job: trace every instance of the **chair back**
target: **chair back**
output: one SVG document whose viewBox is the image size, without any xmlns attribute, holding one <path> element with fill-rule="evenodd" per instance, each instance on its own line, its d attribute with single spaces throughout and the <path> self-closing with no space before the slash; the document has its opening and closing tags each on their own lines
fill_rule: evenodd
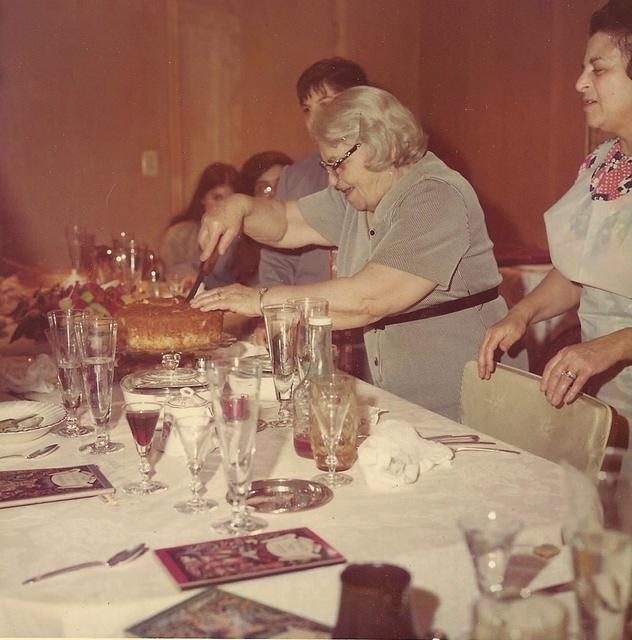
<svg viewBox="0 0 632 640">
<path fill-rule="evenodd" d="M 581 471 L 595 471 L 600 467 L 603 454 L 609 435 L 613 418 L 611 406 L 593 397 L 582 394 L 572 403 L 558 408 L 551 405 L 540 390 L 540 376 L 499 363 L 490 380 L 483 380 L 478 377 L 476 361 L 468 361 L 465 366 L 462 381 L 460 411 L 460 422 L 480 432 L 537 455 L 555 462 L 566 461 Z"/>
</svg>

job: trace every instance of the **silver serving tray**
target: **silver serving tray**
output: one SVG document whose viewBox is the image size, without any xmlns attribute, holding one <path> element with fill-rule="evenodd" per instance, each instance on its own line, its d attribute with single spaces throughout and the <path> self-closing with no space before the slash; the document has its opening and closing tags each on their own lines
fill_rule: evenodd
<svg viewBox="0 0 632 640">
<path fill-rule="evenodd" d="M 248 506 L 256 511 L 266 513 L 281 513 L 308 510 L 325 504 L 333 498 L 333 493 L 331 489 L 322 484 L 306 480 L 281 478 L 277 479 L 258 480 L 253 482 L 246 501 Z"/>
</svg>

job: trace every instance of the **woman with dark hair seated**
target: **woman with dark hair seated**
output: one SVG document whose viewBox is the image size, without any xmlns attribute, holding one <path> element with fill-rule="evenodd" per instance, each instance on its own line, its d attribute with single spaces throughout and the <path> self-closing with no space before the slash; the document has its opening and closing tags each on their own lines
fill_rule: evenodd
<svg viewBox="0 0 632 640">
<path fill-rule="evenodd" d="M 212 212 L 222 200 L 231 195 L 241 191 L 238 172 L 232 165 L 216 162 L 206 167 L 202 173 L 189 204 L 184 211 L 172 219 L 162 237 L 159 254 L 166 268 L 167 276 L 180 276 L 184 279 L 194 278 L 199 266 L 200 250 L 197 240 L 201 219 L 205 212 Z M 230 269 L 232 262 L 232 250 L 219 259 L 207 280 L 206 286 L 217 286 L 234 282 Z"/>
<path fill-rule="evenodd" d="M 284 167 L 293 164 L 292 159 L 286 154 L 276 151 L 265 151 L 253 155 L 246 160 L 241 169 L 240 179 L 243 193 L 250 196 L 261 198 L 274 198 L 276 193 L 276 187 Z M 246 285 L 254 281 L 259 264 L 260 248 L 259 244 L 246 236 L 240 236 L 238 242 L 233 242 L 233 246 L 237 244 L 234 259 L 234 266 L 236 273 L 235 281 Z"/>
</svg>

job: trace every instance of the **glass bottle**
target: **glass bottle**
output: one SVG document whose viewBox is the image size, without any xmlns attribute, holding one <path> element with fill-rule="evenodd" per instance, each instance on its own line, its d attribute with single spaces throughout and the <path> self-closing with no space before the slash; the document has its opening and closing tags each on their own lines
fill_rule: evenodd
<svg viewBox="0 0 632 640">
<path fill-rule="evenodd" d="M 333 374 L 334 368 L 332 345 L 332 318 L 325 316 L 308 318 L 309 365 L 306 375 L 295 389 L 293 395 L 294 411 L 295 413 L 293 439 L 295 451 L 301 457 L 309 458 L 313 457 L 310 439 L 310 414 L 309 395 L 310 379 L 315 376 Z"/>
</svg>

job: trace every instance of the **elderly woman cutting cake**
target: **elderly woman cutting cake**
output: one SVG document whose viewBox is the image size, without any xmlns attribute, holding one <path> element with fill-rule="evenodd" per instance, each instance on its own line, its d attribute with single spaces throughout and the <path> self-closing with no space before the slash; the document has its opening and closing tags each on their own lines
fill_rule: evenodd
<svg viewBox="0 0 632 640">
<path fill-rule="evenodd" d="M 506 318 L 489 329 L 481 346 L 479 356 L 479 373 L 484 379 L 492 375 L 494 350 L 506 350 L 524 334 L 528 325 L 552 317 L 578 305 L 583 342 L 560 350 L 545 366 L 541 388 L 553 405 L 572 402 L 588 383 L 597 396 L 609 403 L 632 425 L 632 27 L 632 3 L 628 0 L 613 0 L 593 14 L 582 72 L 576 83 L 589 126 L 612 133 L 615 137 L 599 146 L 584 162 L 574 185 L 545 215 L 548 242 L 554 268 L 542 283 L 510 311 Z"/>
<path fill-rule="evenodd" d="M 192 305 L 203 310 L 226 309 L 249 315 L 260 315 L 262 305 L 307 296 L 328 298 L 335 328 L 364 327 L 364 338 L 374 384 L 449 417 L 457 418 L 461 375 L 465 362 L 473 357 L 487 328 L 505 314 L 507 308 L 496 290 L 500 279 L 479 201 L 468 182 L 427 150 L 424 132 L 411 113 L 392 95 L 380 89 L 360 86 L 342 92 L 318 113 L 309 129 L 319 145 L 323 166 L 329 173 L 329 188 L 296 201 L 283 202 L 236 196 L 227 199 L 214 213 L 204 218 L 200 234 L 202 258 L 207 257 L 218 243 L 221 254 L 241 231 L 260 242 L 277 248 L 296 248 L 309 245 L 338 246 L 338 278 L 315 284 L 254 289 L 236 285 L 214 289 L 195 298 Z"/>
</svg>

